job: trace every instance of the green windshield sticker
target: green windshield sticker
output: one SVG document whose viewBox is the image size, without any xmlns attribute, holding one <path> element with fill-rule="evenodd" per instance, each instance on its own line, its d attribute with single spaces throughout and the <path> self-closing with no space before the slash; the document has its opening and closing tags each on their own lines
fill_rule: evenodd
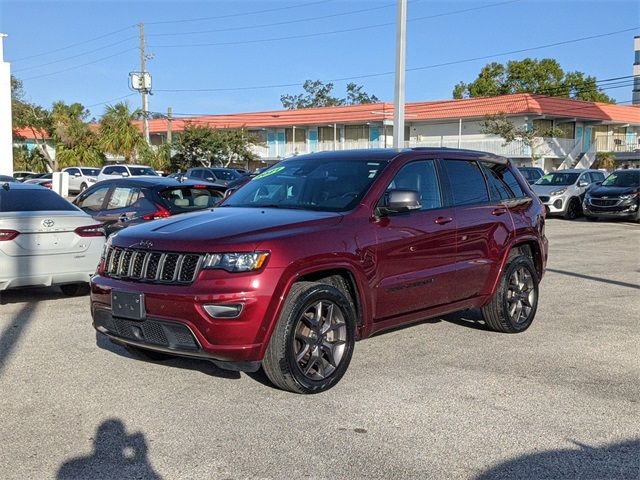
<svg viewBox="0 0 640 480">
<path fill-rule="evenodd" d="M 253 178 L 254 181 L 257 180 L 264 178 L 277 173 L 285 169 L 285 167 L 283 166 L 278 166 L 280 167 L 275 167 L 268 170 L 258 175 Z"/>
</svg>

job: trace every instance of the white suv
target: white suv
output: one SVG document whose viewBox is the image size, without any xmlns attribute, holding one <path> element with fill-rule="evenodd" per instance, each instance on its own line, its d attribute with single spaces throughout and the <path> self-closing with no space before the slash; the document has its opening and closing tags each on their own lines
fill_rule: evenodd
<svg viewBox="0 0 640 480">
<path fill-rule="evenodd" d="M 159 176 L 158 173 L 149 166 L 141 165 L 125 165 L 120 164 L 116 165 L 112 165 L 103 167 L 98 176 L 96 181 L 103 181 L 101 180 L 128 177 L 153 176 Z"/>
<path fill-rule="evenodd" d="M 601 171 L 597 170 L 573 169 L 568 169 L 548 173 L 538 180 L 531 186 L 534 192 L 540 199 L 545 206 L 549 215 L 562 215 L 564 218 L 572 220 L 576 218 L 581 214 L 582 202 L 585 194 L 595 183 L 604 181 L 605 176 Z"/>
<path fill-rule="evenodd" d="M 69 174 L 69 192 L 74 193 L 80 193 L 97 182 L 97 177 L 100 171 L 100 168 L 82 167 L 69 167 L 61 170 Z"/>
</svg>

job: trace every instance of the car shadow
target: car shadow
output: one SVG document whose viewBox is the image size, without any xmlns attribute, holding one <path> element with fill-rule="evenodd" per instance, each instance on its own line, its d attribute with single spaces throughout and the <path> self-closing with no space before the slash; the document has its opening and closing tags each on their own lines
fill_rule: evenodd
<svg viewBox="0 0 640 480">
<path fill-rule="evenodd" d="M 62 299 L 70 297 L 65 296 L 58 287 L 21 287 L 23 288 L 5 290 L 0 292 L 0 305 L 31 302 Z"/>
<path fill-rule="evenodd" d="M 562 479 L 596 480 L 613 479 L 638 479 L 640 468 L 640 439 L 635 439 L 594 448 L 577 442 L 572 442 L 579 448 L 570 449 L 551 450 L 524 456 L 504 462 L 480 474 L 475 480 L 500 480 L 524 478 L 547 479 L 553 480 Z"/>
<path fill-rule="evenodd" d="M 9 321 L 2 332 L 0 332 L 0 377 L 1 377 L 9 359 L 23 334 L 27 326 L 32 320 L 35 307 L 34 302 L 26 302 L 16 314 L 12 315 L 13 318 Z"/>
<path fill-rule="evenodd" d="M 77 457 L 64 462 L 60 467 L 56 476 L 56 480 L 66 480 L 86 478 L 123 478 L 157 480 L 162 478 L 151 465 L 148 458 L 148 446 L 144 434 L 140 432 L 127 434 L 123 422 L 119 419 L 110 418 L 100 424 L 93 439 L 93 451 L 90 455 Z"/>
<path fill-rule="evenodd" d="M 143 359 L 130 352 L 123 346 L 113 342 L 103 334 L 96 332 L 96 345 L 100 348 L 132 360 L 143 362 L 162 364 L 174 368 L 198 371 L 206 375 L 216 377 L 228 379 L 241 379 L 241 373 L 236 371 L 227 370 L 219 368 L 212 361 L 177 356 L 162 360 L 157 361 L 153 360 Z"/>
</svg>

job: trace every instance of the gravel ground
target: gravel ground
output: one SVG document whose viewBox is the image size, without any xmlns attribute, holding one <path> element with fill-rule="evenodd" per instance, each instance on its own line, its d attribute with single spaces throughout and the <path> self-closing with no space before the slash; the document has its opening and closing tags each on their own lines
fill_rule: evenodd
<svg viewBox="0 0 640 480">
<path fill-rule="evenodd" d="M 88 478 L 93 479 L 381 478 L 487 479 L 510 478 L 636 479 L 640 477 L 640 326 L 640 227 L 625 223 L 552 220 L 548 222 L 551 256 L 540 294 L 540 307 L 532 328 L 519 336 L 486 332 L 474 311 L 432 320 L 358 342 L 349 371 L 338 386 L 323 395 L 300 396 L 273 389 L 262 374 L 250 375 L 224 371 L 207 362 L 183 359 L 154 363 L 133 359 L 124 349 L 96 336 L 91 326 L 87 297 L 67 299 L 54 288 L 4 292 L 0 306 L 0 479 Z"/>
</svg>

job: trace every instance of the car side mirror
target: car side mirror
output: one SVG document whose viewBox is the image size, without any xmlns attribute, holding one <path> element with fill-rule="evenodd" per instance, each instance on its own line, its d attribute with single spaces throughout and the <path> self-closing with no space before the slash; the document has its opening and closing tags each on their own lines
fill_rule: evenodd
<svg viewBox="0 0 640 480">
<path fill-rule="evenodd" d="M 122 172 L 121 175 L 123 177 L 128 177 L 129 175 L 129 173 L 127 172 Z"/>
<path fill-rule="evenodd" d="M 595 182 L 596 187 L 597 186 L 601 186 L 603 182 L 601 181 L 597 181 L 599 182 Z"/>
<path fill-rule="evenodd" d="M 589 186 L 589 183 L 586 181 L 582 180 L 578 182 L 578 187 L 582 188 L 585 187 Z"/>
<path fill-rule="evenodd" d="M 212 177 L 206 177 L 206 179 L 204 180 L 212 182 L 216 180 Z"/>
<path fill-rule="evenodd" d="M 419 194 L 417 191 L 411 190 L 392 190 L 387 193 L 385 204 L 378 207 L 379 214 L 383 216 L 395 213 L 402 213 L 421 209 L 421 204 Z"/>
<path fill-rule="evenodd" d="M 74 177 L 78 178 L 76 177 L 81 177 L 81 174 L 80 173 L 76 173 L 75 172 Z"/>
</svg>

